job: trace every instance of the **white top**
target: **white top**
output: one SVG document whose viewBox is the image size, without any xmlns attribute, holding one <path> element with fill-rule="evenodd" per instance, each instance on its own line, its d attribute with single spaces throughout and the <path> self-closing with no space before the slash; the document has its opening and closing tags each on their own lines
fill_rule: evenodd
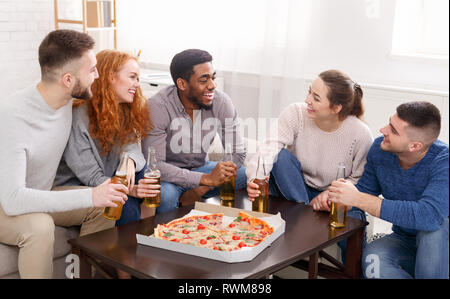
<svg viewBox="0 0 450 299">
<path fill-rule="evenodd" d="M 373 141 L 373 137 L 367 125 L 355 116 L 348 116 L 337 130 L 333 132 L 326 132 L 317 127 L 314 121 L 308 117 L 305 103 L 295 103 L 288 106 L 281 114 L 278 120 L 277 134 L 273 134 L 260 145 L 257 152 L 263 153 L 267 174 L 273 167 L 272 163 L 282 148 L 286 148 L 300 161 L 306 184 L 311 187 L 322 191 L 327 189 L 336 178 L 338 163 L 344 161 L 346 168 L 346 177 L 355 184 L 362 175 L 367 155 Z M 247 155 L 246 168 L 246 173 L 248 181 L 252 180 L 255 176 L 258 159 L 258 154 Z"/>
<path fill-rule="evenodd" d="M 0 151 L 0 203 L 5 213 L 11 216 L 37 212 L 59 212 L 92 207 L 92 189 L 62 191 L 50 191 L 53 184 L 58 166 L 68 140 L 70 133 L 72 118 L 72 101 L 57 110 L 51 107 L 44 101 L 35 84 L 0 101 L 0 138 L 1 142 Z"/>
</svg>

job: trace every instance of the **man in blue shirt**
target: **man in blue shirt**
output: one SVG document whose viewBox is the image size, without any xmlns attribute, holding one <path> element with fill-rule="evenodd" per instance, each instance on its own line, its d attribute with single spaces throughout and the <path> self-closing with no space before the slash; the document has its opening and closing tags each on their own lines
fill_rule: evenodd
<svg viewBox="0 0 450 299">
<path fill-rule="evenodd" d="M 441 126 L 441 118 L 438 108 L 427 102 L 410 102 L 399 106 L 396 113 L 390 119 L 389 124 L 379 131 L 384 135 L 376 139 L 368 154 L 364 173 L 356 186 L 345 180 L 334 181 L 329 189 L 331 201 L 349 206 L 354 206 L 374 216 L 393 223 L 393 233 L 376 240 L 366 246 L 363 253 L 363 273 L 366 278 L 448 278 L 449 262 L 448 218 L 449 214 L 449 152 L 448 145 L 438 140 Z"/>
</svg>

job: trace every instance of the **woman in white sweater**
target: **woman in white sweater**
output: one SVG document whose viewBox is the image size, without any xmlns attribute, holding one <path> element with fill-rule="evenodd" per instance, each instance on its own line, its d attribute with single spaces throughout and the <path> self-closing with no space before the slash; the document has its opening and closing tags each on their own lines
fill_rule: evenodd
<svg viewBox="0 0 450 299">
<path fill-rule="evenodd" d="M 362 102 L 363 93 L 361 87 L 350 79 L 346 74 L 336 70 L 322 72 L 312 84 L 304 103 L 295 103 L 288 106 L 281 114 L 278 121 L 278 135 L 274 138 L 270 137 L 260 146 L 259 153 L 264 153 L 264 161 L 268 163 L 265 168 L 267 175 L 270 171 L 269 188 L 270 194 L 280 196 L 292 201 L 308 203 L 316 210 L 330 211 L 330 205 L 327 189 L 336 178 L 338 163 L 344 161 L 346 168 L 346 179 L 356 183 L 363 173 L 366 155 L 373 141 L 372 135 L 367 125 L 360 119 L 364 112 Z M 258 160 L 258 154 L 248 158 L 246 173 L 248 180 L 247 190 L 251 201 L 259 195 L 258 185 L 252 182 L 255 177 Z"/>
</svg>

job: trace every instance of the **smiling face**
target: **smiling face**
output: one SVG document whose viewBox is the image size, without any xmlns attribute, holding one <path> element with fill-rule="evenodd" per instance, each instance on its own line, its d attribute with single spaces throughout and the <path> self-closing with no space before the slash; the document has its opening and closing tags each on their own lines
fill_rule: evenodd
<svg viewBox="0 0 450 299">
<path fill-rule="evenodd" d="M 83 55 L 77 63 L 81 66 L 74 76 L 76 81 L 71 92 L 71 98 L 83 99 L 87 100 L 92 98 L 92 94 L 91 87 L 95 79 L 97 79 L 99 76 L 96 65 L 97 63 L 96 56 L 92 50 L 87 50 Z"/>
<path fill-rule="evenodd" d="M 319 77 L 314 81 L 309 89 L 309 92 L 304 102 L 307 104 L 307 114 L 309 118 L 316 120 L 326 120 L 337 116 L 337 114 L 340 110 L 338 106 L 330 107 L 330 102 L 328 99 L 328 88 L 323 80 Z"/>
<path fill-rule="evenodd" d="M 192 68 L 194 73 L 190 76 L 189 81 L 180 78 L 179 80 L 183 80 L 184 84 L 183 93 L 189 101 L 200 108 L 208 110 L 212 108 L 214 97 L 214 91 L 216 87 L 215 80 L 216 73 L 211 63 L 207 62 L 202 64 L 196 65 Z"/>
<path fill-rule="evenodd" d="M 117 96 L 118 102 L 121 103 L 132 103 L 134 99 L 135 94 L 139 87 L 139 66 L 135 59 L 129 59 L 116 73 L 112 75 L 111 81 Z"/>
<path fill-rule="evenodd" d="M 410 151 L 412 143 L 406 130 L 408 126 L 408 123 L 399 118 L 397 114 L 395 114 L 389 119 L 389 124 L 379 130 L 383 134 L 384 138 L 380 146 L 382 150 L 389 152 L 398 154 Z"/>
</svg>

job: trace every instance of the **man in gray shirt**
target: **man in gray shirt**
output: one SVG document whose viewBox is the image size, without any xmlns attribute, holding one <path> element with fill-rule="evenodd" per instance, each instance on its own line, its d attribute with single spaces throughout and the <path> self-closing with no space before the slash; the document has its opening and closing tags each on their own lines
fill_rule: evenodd
<svg viewBox="0 0 450 299">
<path fill-rule="evenodd" d="M 117 184 L 109 184 L 110 180 L 95 188 L 63 191 L 51 191 L 57 168 L 70 135 L 73 98 L 90 99 L 92 95 L 90 86 L 98 76 L 96 65 L 96 57 L 93 51 L 94 40 L 86 34 L 71 30 L 56 30 L 48 34 L 39 47 L 39 60 L 42 76 L 40 82 L 32 85 L 0 101 L 0 139 L 2 143 L 0 150 L 0 242 L 19 247 L 18 267 L 21 278 L 51 278 L 53 272 L 54 234 L 55 225 L 66 226 L 81 225 L 81 235 L 87 234 L 115 226 L 114 222 L 106 220 L 103 216 L 103 208 L 107 206 L 114 207 L 116 202 L 124 203 L 128 190 L 125 186 Z"/>
<path fill-rule="evenodd" d="M 173 59 L 170 68 L 172 78 L 175 84 L 164 89 L 148 100 L 154 127 L 142 143 L 143 152 L 146 157 L 150 146 L 155 147 L 162 182 L 161 191 L 161 205 L 157 209 L 157 214 L 177 208 L 179 199 L 184 192 L 192 190 L 194 196 L 200 196 L 211 197 L 219 194 L 219 186 L 236 176 L 236 189 L 244 189 L 246 185 L 245 167 L 241 167 L 245 159 L 245 146 L 240 133 L 238 116 L 230 97 L 224 93 L 216 89 L 215 78 L 216 74 L 212 65 L 212 57 L 208 52 L 195 49 L 190 49 L 177 54 Z M 230 146 L 232 151 L 232 161 L 211 162 L 207 160 L 207 154 L 217 132 L 220 135 L 223 147 Z"/>
</svg>

